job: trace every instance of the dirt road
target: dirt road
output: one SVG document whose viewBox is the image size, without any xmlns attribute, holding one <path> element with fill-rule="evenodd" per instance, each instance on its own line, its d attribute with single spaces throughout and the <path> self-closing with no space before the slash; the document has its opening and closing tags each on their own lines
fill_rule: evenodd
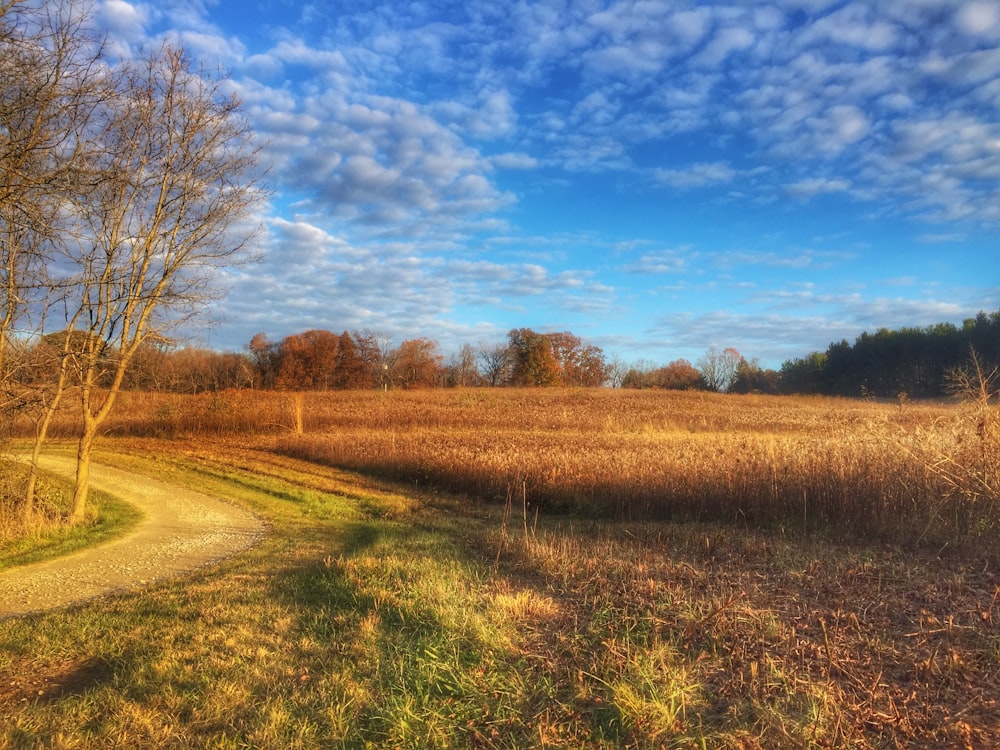
<svg viewBox="0 0 1000 750">
<path fill-rule="evenodd" d="M 261 521 L 242 508 L 198 492 L 168 484 L 157 479 L 99 465 L 92 465 L 92 486 L 131 502 L 146 515 L 133 531 L 114 541 L 64 557 L 0 572 L 0 619 L 69 606 L 111 593 L 125 591 L 180 574 L 221 559 L 254 545 L 265 532 Z M 47 457 L 42 465 L 44 469 L 69 476 L 74 472 L 73 458 Z"/>
</svg>

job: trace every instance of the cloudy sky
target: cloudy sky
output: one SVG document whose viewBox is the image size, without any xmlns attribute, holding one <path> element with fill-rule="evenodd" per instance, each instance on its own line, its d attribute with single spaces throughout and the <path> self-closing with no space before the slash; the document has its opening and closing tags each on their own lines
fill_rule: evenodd
<svg viewBox="0 0 1000 750">
<path fill-rule="evenodd" d="M 708 346 L 733 347 L 769 366 L 880 327 L 924 326 L 1000 309 L 1000 4 L 995 0 L 792 0 L 719 2 L 576 0 L 326 0 L 318 3 L 287 0 L 99 0 L 97 17 L 121 55 L 166 38 L 181 42 L 195 58 L 228 69 L 262 143 L 274 195 L 266 213 L 262 260 L 229 274 L 230 294 L 216 312 L 225 319 L 201 339 L 219 349 L 241 349 L 258 330 L 275 339 L 311 328 L 376 331 L 395 340 L 428 336 L 448 355 L 462 344 L 499 343 L 513 327 L 572 332 L 626 361 L 696 359 Z"/>
</svg>

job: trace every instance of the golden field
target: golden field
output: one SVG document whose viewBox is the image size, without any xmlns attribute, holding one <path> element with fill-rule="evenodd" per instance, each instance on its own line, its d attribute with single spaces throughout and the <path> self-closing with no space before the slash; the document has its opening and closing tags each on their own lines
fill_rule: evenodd
<svg viewBox="0 0 1000 750">
<path fill-rule="evenodd" d="M 126 394 L 98 460 L 232 499 L 262 515 L 272 530 L 258 548 L 185 578 L 71 610 L 0 626 L 0 747 L 261 748 L 716 748 L 743 750 L 818 748 L 993 748 L 1000 733 L 1000 560 L 997 550 L 997 410 L 994 403 L 876 403 L 848 400 L 625 391 L 499 390 L 302 393 L 241 392 L 198 397 Z M 64 437 L 73 431 L 67 411 L 58 428 Z M 55 440 L 52 450 L 71 451 L 70 441 Z"/>
<path fill-rule="evenodd" d="M 1000 443 L 996 406 L 986 404 L 894 402 L 884 403 L 817 397 L 740 396 L 694 392 L 591 389 L 462 389 L 454 390 L 281 393 L 244 391 L 188 396 L 143 393 L 127 394 L 105 430 L 112 436 L 180 438 L 202 436 L 263 439 L 279 453 L 495 501 L 509 501 L 532 513 L 566 512 L 618 520 L 709 520 L 764 527 L 831 531 L 939 545 L 990 537 L 998 531 Z M 72 432 L 68 418 L 57 426 L 59 435 Z"/>
</svg>

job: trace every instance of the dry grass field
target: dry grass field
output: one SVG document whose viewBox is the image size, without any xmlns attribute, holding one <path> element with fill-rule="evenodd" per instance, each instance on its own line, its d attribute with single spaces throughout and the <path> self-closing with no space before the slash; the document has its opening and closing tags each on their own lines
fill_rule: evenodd
<svg viewBox="0 0 1000 750">
<path fill-rule="evenodd" d="M 998 523 L 996 405 L 872 403 L 845 400 L 648 392 L 471 390 L 311 394 L 239 393 L 191 398 L 131 394 L 111 427 L 104 458 L 229 495 L 269 518 L 275 534 L 258 549 L 188 582 L 19 625 L 0 622 L 0 706 L 0 747 L 80 747 L 101 737 L 109 747 L 854 748 L 992 748 L 1000 734 L 1000 559 L 995 542 Z M 98 676 L 73 682 L 73 669 Z"/>
<path fill-rule="evenodd" d="M 266 438 L 275 449 L 287 455 L 465 494 L 474 499 L 512 502 L 538 512 L 567 512 L 614 520 L 702 520 L 756 528 L 792 528 L 940 547 L 995 538 L 1000 526 L 1000 424 L 996 405 L 948 403 L 878 403 L 844 399 L 721 395 L 700 392 L 475 389 L 463 390 L 333 392 L 304 394 L 237 392 L 190 397 L 128 393 L 107 431 L 112 436 L 167 437 L 204 436 Z M 56 425 L 67 435 L 70 424 Z"/>
</svg>

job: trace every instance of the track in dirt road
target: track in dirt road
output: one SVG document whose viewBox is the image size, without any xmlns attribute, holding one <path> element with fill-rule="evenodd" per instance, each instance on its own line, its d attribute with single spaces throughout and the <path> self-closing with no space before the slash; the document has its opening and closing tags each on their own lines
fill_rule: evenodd
<svg viewBox="0 0 1000 750">
<path fill-rule="evenodd" d="M 253 546 L 262 538 L 265 528 L 261 520 L 238 506 L 190 489 L 169 484 L 153 478 L 101 465 L 92 465 L 91 471 L 92 486 L 123 499 L 141 510 L 144 516 L 136 528 L 116 540 L 60 558 L 0 571 L 0 619 L 66 607 L 112 593 L 127 591 L 189 571 Z M 63 475 L 72 475 L 75 464 L 72 458 L 46 457 L 41 468 Z"/>
</svg>

